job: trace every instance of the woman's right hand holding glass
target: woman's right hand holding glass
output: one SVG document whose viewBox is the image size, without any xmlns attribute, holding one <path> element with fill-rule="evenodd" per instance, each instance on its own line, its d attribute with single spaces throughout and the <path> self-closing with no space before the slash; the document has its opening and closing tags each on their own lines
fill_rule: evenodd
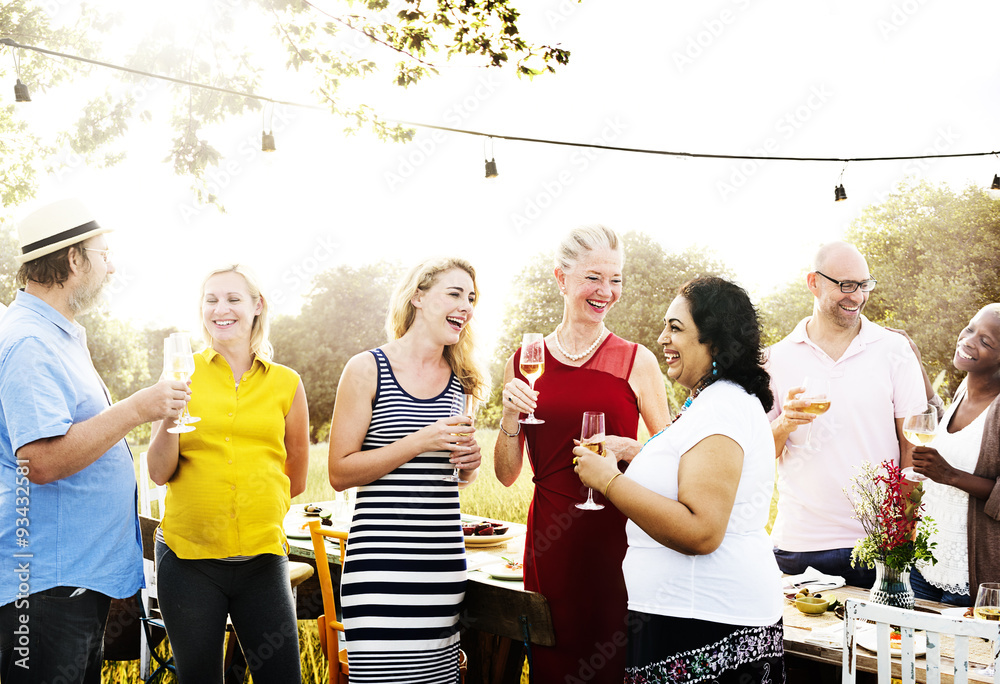
<svg viewBox="0 0 1000 684">
<path fill-rule="evenodd" d="M 538 391 L 533 390 L 527 383 L 518 378 L 514 378 L 505 385 L 502 392 L 503 414 L 516 416 L 522 413 L 531 414 L 537 407 Z"/>
<path fill-rule="evenodd" d="M 938 452 L 935 448 L 928 446 L 913 446 L 912 453 L 913 470 L 917 475 L 921 475 L 939 483 L 948 484 L 949 479 L 956 471 Z"/>
<path fill-rule="evenodd" d="M 457 415 L 440 419 L 413 433 L 418 453 L 438 451 L 449 451 L 463 453 L 471 452 L 475 447 L 475 428 L 470 424 L 472 420 L 469 416 Z"/>
</svg>

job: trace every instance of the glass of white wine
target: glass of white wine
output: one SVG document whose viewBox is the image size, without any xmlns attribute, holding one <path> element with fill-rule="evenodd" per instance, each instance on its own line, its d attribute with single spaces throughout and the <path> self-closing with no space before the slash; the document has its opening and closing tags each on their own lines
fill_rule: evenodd
<svg viewBox="0 0 1000 684">
<path fill-rule="evenodd" d="M 478 401 L 474 395 L 466 393 L 456 398 L 455 406 L 453 407 L 455 411 L 453 415 L 458 415 L 469 416 L 473 422 L 459 424 L 463 426 L 471 426 L 474 424 L 475 416 L 478 406 Z M 441 478 L 445 481 L 463 484 L 469 483 L 461 477 L 460 468 L 455 464 L 452 474 Z"/>
<path fill-rule="evenodd" d="M 904 419 L 902 431 L 905 439 L 915 446 L 928 446 L 933 440 L 939 423 L 936 408 L 930 407 L 922 413 L 908 416 Z M 912 467 L 903 468 L 902 475 L 912 482 L 918 482 L 928 479 L 925 475 L 917 474 Z"/>
<path fill-rule="evenodd" d="M 581 445 L 603 457 L 605 446 L 605 415 L 601 412 L 584 412 L 583 417 L 581 435 Z M 577 508 L 588 510 L 602 510 L 604 506 L 593 501 L 593 488 L 588 488 L 587 502 L 574 504 Z"/>
<path fill-rule="evenodd" d="M 179 332 L 172 334 L 164 340 L 164 370 L 169 378 L 187 383 L 196 368 L 190 342 L 190 334 Z M 176 420 L 174 426 L 166 430 L 171 433 L 183 433 L 190 432 L 196 429 L 188 424 L 201 419 L 190 417 L 186 404 L 180 416 Z"/>
<path fill-rule="evenodd" d="M 522 374 L 528 379 L 530 387 L 534 390 L 535 381 L 544 373 L 545 359 L 545 348 L 544 337 L 539 333 L 527 333 L 523 334 L 519 367 Z M 543 424 L 545 421 L 535 417 L 533 411 L 524 418 L 520 419 L 521 424 Z"/>
<path fill-rule="evenodd" d="M 974 618 L 983 620 L 1000 621 L 1000 583 L 980 583 L 974 607 Z M 993 663 L 996 657 L 996 649 L 998 644 L 994 642 L 992 652 L 994 657 L 986 668 L 970 668 L 970 673 L 976 674 L 987 677 L 994 677 L 995 669 Z"/>
<path fill-rule="evenodd" d="M 831 405 L 830 396 L 830 386 L 829 379 L 825 376 L 810 376 L 803 379 L 802 385 L 804 390 L 798 399 L 809 402 L 801 411 L 819 416 L 828 411 Z M 812 441 L 812 433 L 814 420 L 809 426 L 803 448 L 810 450 L 814 449 L 818 446 Z"/>
</svg>

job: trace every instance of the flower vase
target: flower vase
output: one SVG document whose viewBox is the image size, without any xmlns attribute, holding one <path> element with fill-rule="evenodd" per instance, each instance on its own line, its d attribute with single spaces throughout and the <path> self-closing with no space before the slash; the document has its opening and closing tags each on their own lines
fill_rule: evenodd
<svg viewBox="0 0 1000 684">
<path fill-rule="evenodd" d="M 910 567 L 900 571 L 889 567 L 880 561 L 875 562 L 876 575 L 874 583 L 870 591 L 869 599 L 872 603 L 903 608 L 913 610 L 915 603 L 915 597 L 910 582 Z"/>
</svg>

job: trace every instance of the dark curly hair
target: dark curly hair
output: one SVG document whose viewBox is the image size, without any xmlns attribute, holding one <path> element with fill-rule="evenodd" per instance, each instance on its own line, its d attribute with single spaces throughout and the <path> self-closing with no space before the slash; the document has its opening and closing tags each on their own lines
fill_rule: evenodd
<svg viewBox="0 0 1000 684">
<path fill-rule="evenodd" d="M 718 373 L 717 379 L 731 380 L 758 398 L 766 411 L 770 411 L 774 402 L 769 375 L 763 368 L 764 356 L 761 340 L 761 326 L 757 312 L 747 292 L 738 285 L 722 278 L 711 276 L 700 276 L 679 287 L 678 294 L 688 301 L 692 317 L 699 333 L 699 341 L 711 348 Z"/>
</svg>

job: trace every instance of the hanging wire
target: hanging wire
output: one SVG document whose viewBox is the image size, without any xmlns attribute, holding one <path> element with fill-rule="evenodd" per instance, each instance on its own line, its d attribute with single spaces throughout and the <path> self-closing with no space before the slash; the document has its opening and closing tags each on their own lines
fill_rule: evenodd
<svg viewBox="0 0 1000 684">
<path fill-rule="evenodd" d="M 399 125 L 514 141 L 633 153 L 692 158 L 773 161 L 826 162 L 865 162 L 955 158 L 997 155 L 1000 151 L 995 151 L 922 155 L 903 155 L 883 157 L 805 157 L 734 154 L 718 154 L 638 148 L 519 136 L 441 126 L 418 122 L 388 118 L 384 121 Z M 44 54 L 92 64 L 103 67 L 198 88 L 299 108 L 323 111 L 330 111 L 323 106 L 275 99 L 250 92 L 243 92 L 139 70 L 33 46 L 20 44 L 9 38 L 1 38 L 0 43 L 15 48 L 31 50 Z"/>
</svg>

